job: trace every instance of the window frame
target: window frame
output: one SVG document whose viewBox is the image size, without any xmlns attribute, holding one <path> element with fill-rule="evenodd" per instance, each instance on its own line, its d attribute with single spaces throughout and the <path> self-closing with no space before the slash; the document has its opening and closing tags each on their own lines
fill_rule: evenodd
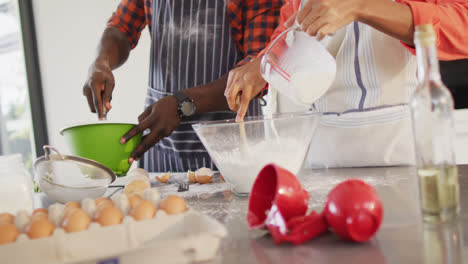
<svg viewBox="0 0 468 264">
<path fill-rule="evenodd" d="M 18 4 L 23 44 L 23 49 L 25 62 L 27 83 L 28 85 L 29 97 L 32 122 L 36 157 L 41 156 L 43 146 L 48 144 L 48 136 L 42 85 L 36 35 L 35 24 L 32 0 L 18 0 Z"/>
</svg>

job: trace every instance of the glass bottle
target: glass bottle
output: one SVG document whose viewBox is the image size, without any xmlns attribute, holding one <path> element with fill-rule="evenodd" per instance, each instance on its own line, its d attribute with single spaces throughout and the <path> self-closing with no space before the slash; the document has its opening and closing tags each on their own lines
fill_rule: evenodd
<svg viewBox="0 0 468 264">
<path fill-rule="evenodd" d="M 454 103 L 450 92 L 441 80 L 437 56 L 435 32 L 430 24 L 416 27 L 414 41 L 416 45 L 418 86 L 410 100 L 417 166 L 420 202 L 424 221 L 433 223 L 450 221 L 459 215 L 459 193 L 458 172 L 454 152 L 453 141 L 455 137 L 453 113 L 454 109 Z"/>
<path fill-rule="evenodd" d="M 463 238 L 463 232 L 462 223 L 459 221 L 452 221 L 442 224 L 436 224 L 424 223 L 423 228 L 423 251 L 424 263 L 429 264 L 463 264 L 463 251 L 464 247 Z"/>
<path fill-rule="evenodd" d="M 33 188 L 31 176 L 24 168 L 22 157 L 20 154 L 13 154 L 15 155 L 0 156 L 0 213 L 6 212 L 8 213 L 15 214 L 20 210 L 26 210 L 31 212 L 33 208 Z"/>
</svg>

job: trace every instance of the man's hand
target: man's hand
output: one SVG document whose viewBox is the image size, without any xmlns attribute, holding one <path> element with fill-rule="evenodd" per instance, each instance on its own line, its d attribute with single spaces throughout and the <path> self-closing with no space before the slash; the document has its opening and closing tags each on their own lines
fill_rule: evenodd
<svg viewBox="0 0 468 264">
<path fill-rule="evenodd" d="M 125 34 L 115 28 L 109 27 L 104 30 L 98 49 L 97 57 L 94 62 L 90 67 L 88 77 L 83 87 L 83 93 L 87 98 L 88 104 L 91 112 L 98 114 L 98 119 L 103 120 L 103 104 L 108 111 L 112 108 L 111 104 L 112 94 L 115 82 L 112 71 L 121 65 L 127 60 L 130 50 L 130 44 Z"/>
<path fill-rule="evenodd" d="M 247 111 L 250 100 L 256 96 L 264 87 L 266 83 L 262 76 L 261 77 L 260 66 L 261 58 L 255 58 L 249 63 L 234 69 L 229 72 L 228 80 L 225 92 L 224 94 L 227 100 L 230 109 L 238 112 L 235 120 L 239 122 L 242 121 Z M 239 100 L 236 99 L 239 95 Z"/>
<path fill-rule="evenodd" d="M 103 118 L 103 104 L 107 110 L 110 110 L 112 107 L 110 103 L 112 98 L 112 94 L 115 84 L 114 76 L 107 60 L 98 58 L 93 64 L 90 68 L 88 77 L 83 88 L 83 93 L 87 98 L 88 104 L 91 111 L 98 114 L 98 117 L 101 121 Z"/>
<path fill-rule="evenodd" d="M 359 13 L 364 7 L 366 3 L 362 0 L 308 0 L 301 10 L 297 15 L 297 21 L 301 27 L 302 30 L 312 36 L 316 36 L 319 40 L 326 36 L 334 33 L 339 29 L 358 19 Z"/>
<path fill-rule="evenodd" d="M 169 136 L 179 125 L 181 121 L 177 108 L 178 105 L 177 100 L 174 96 L 167 96 L 152 104 L 138 117 L 139 122 L 137 126 L 128 131 L 121 139 L 121 143 L 124 144 L 130 139 L 136 135 L 142 133 L 145 129 L 150 129 L 150 133 L 144 137 L 142 141 L 134 150 L 129 159 L 130 164 L 135 160 L 137 160 L 151 147 L 163 138 Z"/>
</svg>

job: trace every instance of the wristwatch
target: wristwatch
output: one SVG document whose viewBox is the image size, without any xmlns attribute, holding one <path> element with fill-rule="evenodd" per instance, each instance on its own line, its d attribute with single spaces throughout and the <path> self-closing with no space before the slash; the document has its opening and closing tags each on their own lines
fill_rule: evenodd
<svg viewBox="0 0 468 264">
<path fill-rule="evenodd" d="M 182 119 L 187 118 L 194 115 L 196 110 L 195 106 L 194 101 L 184 94 L 183 92 L 179 91 L 174 94 L 178 102 L 178 109 L 179 115 Z"/>
</svg>

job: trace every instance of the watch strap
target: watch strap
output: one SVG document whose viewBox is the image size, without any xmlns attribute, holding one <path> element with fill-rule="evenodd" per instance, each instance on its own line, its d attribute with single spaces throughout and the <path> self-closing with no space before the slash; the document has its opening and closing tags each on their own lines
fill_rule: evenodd
<svg viewBox="0 0 468 264">
<path fill-rule="evenodd" d="M 179 105 L 183 102 L 191 99 L 182 92 L 183 91 L 179 91 L 174 94 L 174 96 L 175 96 L 177 100 Z"/>
</svg>

